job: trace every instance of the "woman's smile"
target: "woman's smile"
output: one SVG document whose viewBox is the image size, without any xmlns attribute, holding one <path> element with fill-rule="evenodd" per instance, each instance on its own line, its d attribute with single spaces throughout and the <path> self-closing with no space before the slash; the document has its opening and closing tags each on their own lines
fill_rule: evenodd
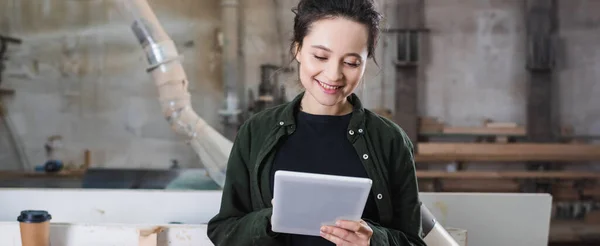
<svg viewBox="0 0 600 246">
<path fill-rule="evenodd" d="M 321 88 L 324 93 L 329 94 L 335 94 L 339 92 L 345 86 L 337 85 L 337 86 L 325 83 L 316 79 L 315 80 L 315 81 Z"/>
</svg>

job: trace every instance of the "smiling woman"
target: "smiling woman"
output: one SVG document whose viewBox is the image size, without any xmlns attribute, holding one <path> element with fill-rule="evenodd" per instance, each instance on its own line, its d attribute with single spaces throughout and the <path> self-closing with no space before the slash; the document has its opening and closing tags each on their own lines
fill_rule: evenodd
<svg viewBox="0 0 600 246">
<path fill-rule="evenodd" d="M 296 42 L 297 50 L 295 57 L 300 64 L 299 69 L 300 81 L 307 92 L 302 101 L 302 110 L 308 113 L 323 115 L 340 115 L 350 113 L 352 108 L 346 99 L 355 89 L 363 76 L 368 55 L 367 46 L 368 35 L 367 26 L 343 17 L 333 17 L 316 21 L 312 25 L 311 32 L 304 38 L 302 46 Z"/>
<path fill-rule="evenodd" d="M 299 63 L 298 75 L 304 91 L 288 103 L 264 110 L 245 122 L 238 133 L 228 161 L 227 176 L 223 192 L 220 211 L 208 224 L 208 236 L 217 245 L 425 245 L 421 237 L 421 217 L 412 143 L 398 125 L 364 108 L 354 91 L 362 81 L 368 59 L 373 57 L 376 42 L 378 38 L 380 15 L 376 10 L 372 0 L 339 0 L 335 1 L 301 0 L 295 9 L 294 32 L 290 49 L 294 58 Z M 369 178 L 373 181 L 371 192 L 364 208 L 362 219 L 358 221 L 338 221 L 335 226 L 322 226 L 321 237 L 276 233 L 271 230 L 271 223 L 274 175 L 279 170 Z"/>
</svg>

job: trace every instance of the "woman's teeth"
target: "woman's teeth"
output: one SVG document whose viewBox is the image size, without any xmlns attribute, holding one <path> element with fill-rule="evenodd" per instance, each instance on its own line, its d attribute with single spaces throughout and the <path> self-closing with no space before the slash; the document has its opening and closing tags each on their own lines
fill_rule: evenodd
<svg viewBox="0 0 600 246">
<path fill-rule="evenodd" d="M 323 83 L 319 81 L 318 81 L 320 85 L 324 88 L 328 90 L 336 90 L 342 87 L 340 86 L 331 86 Z"/>
</svg>

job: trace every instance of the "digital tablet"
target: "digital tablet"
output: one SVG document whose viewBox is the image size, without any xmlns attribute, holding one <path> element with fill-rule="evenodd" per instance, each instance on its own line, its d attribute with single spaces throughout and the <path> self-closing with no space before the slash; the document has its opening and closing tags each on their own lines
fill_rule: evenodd
<svg viewBox="0 0 600 246">
<path fill-rule="evenodd" d="M 334 225 L 337 220 L 360 220 L 369 195 L 373 180 L 366 178 L 350 177 L 309 173 L 286 171 L 276 171 L 274 176 L 273 205 L 273 212 L 271 220 L 273 232 L 305 235 L 320 236 L 320 229 L 322 225 Z"/>
</svg>

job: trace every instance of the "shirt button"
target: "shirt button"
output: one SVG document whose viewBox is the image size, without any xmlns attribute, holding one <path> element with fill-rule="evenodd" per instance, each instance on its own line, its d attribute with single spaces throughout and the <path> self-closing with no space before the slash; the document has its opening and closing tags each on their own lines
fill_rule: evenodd
<svg viewBox="0 0 600 246">
<path fill-rule="evenodd" d="M 381 200 L 383 198 L 382 194 L 377 194 L 377 199 Z"/>
<path fill-rule="evenodd" d="M 349 134 L 352 135 L 354 135 L 354 131 L 353 130 L 349 130 Z"/>
<path fill-rule="evenodd" d="M 364 158 L 365 160 L 368 159 L 368 155 L 366 154 L 364 154 L 363 156 L 363 160 Z"/>
<path fill-rule="evenodd" d="M 280 124 L 278 125 L 284 125 L 284 122 L 282 121 L 278 123 Z"/>
<path fill-rule="evenodd" d="M 359 134 L 360 133 L 363 133 L 363 129 L 358 129 Z"/>
</svg>

